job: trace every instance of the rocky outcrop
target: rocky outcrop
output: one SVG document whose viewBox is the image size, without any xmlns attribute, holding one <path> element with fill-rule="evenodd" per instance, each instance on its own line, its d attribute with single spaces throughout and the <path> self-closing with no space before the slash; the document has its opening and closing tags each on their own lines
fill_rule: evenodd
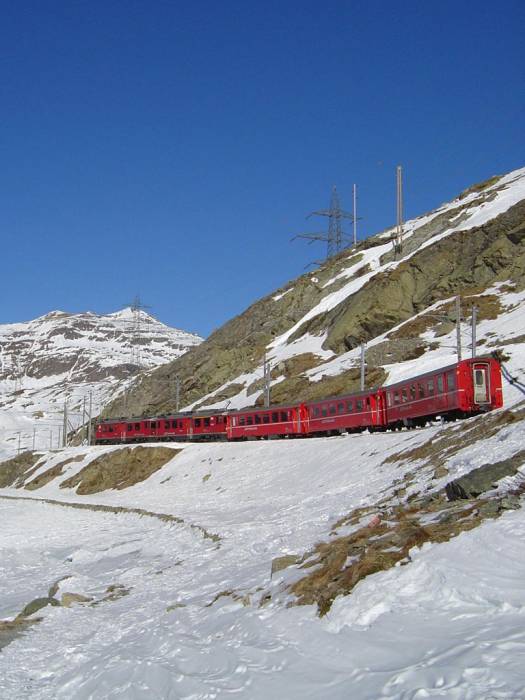
<svg viewBox="0 0 525 700">
<path fill-rule="evenodd" d="M 138 447 L 126 448 L 104 454 L 94 460 L 71 477 L 60 483 L 60 488 L 77 488 L 76 493 L 80 495 L 88 495 L 111 489 L 121 490 L 145 480 L 161 468 L 178 454 L 180 450 L 161 446 L 149 447 Z"/>
<path fill-rule="evenodd" d="M 505 477 L 513 476 L 517 473 L 519 468 L 525 464 L 525 450 L 521 450 L 510 458 L 493 463 L 488 463 L 451 482 L 446 485 L 446 490 L 447 498 L 451 501 L 463 499 L 477 498 L 480 495 L 497 487 L 497 482 Z"/>
</svg>

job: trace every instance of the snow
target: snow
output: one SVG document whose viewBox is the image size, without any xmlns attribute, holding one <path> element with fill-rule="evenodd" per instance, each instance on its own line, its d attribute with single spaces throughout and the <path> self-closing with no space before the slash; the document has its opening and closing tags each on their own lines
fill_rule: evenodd
<svg viewBox="0 0 525 700">
<path fill-rule="evenodd" d="M 302 576 L 296 565 L 270 576 L 272 559 L 287 554 L 304 554 L 320 541 L 328 541 L 333 524 L 353 510 L 392 497 L 404 473 L 418 465 L 383 462 L 386 457 L 439 435 L 440 426 L 417 431 L 294 441 L 287 440 L 233 444 L 171 444 L 184 450 L 146 481 L 123 490 L 84 496 L 58 486 L 95 457 L 120 447 L 73 448 L 43 457 L 38 474 L 70 457 L 85 455 L 82 461 L 66 464 L 63 475 L 37 491 L 2 489 L 0 496 L 31 497 L 26 501 L 0 498 L 1 579 L 0 618 L 12 618 L 32 599 L 46 594 L 50 585 L 63 577 L 57 595 L 72 591 L 90 597 L 97 604 L 40 610 L 43 620 L 0 652 L 0 695 L 4 699 L 172 698 L 192 700 L 228 696 L 257 700 L 272 697 L 337 700 L 349 698 L 518 698 L 525 683 L 525 588 L 525 510 L 515 511 L 446 543 L 410 550 L 411 563 L 366 578 L 348 596 L 337 598 L 329 614 L 320 619 L 314 606 L 287 607 L 292 599 L 285 586 Z M 446 463 L 454 475 L 487 460 L 509 456 L 521 448 L 524 432 L 513 424 Z M 37 499 L 143 509 L 177 516 L 184 522 L 168 523 L 124 511 L 117 513 L 77 510 Z M 425 470 L 416 471 L 416 487 L 421 491 L 438 485 Z M 118 600 L 100 602 L 114 584 L 130 591 Z M 197 526 L 219 535 L 220 540 L 208 539 Z M 273 599 L 260 605 L 266 591 Z"/>
<path fill-rule="evenodd" d="M 284 297 L 286 295 L 291 292 L 294 288 L 295 287 L 290 287 L 290 288 L 279 294 L 272 296 L 272 298 L 274 301 L 278 301 Z"/>
</svg>

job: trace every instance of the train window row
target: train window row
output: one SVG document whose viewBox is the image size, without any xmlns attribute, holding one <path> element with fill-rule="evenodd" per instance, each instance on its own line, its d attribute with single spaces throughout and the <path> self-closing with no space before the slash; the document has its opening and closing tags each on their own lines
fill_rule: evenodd
<svg viewBox="0 0 525 700">
<path fill-rule="evenodd" d="M 455 391 L 456 387 L 456 380 L 455 373 L 452 371 L 445 374 L 441 374 L 426 381 L 418 382 L 402 388 L 387 392 L 387 403 L 388 407 L 411 401 L 432 397 L 436 394 L 441 394 L 445 392 L 444 379 L 446 375 L 447 389 L 448 392 Z"/>
<path fill-rule="evenodd" d="M 362 412 L 365 405 L 368 411 L 370 408 L 370 397 L 362 398 L 354 400 L 348 400 L 344 402 L 332 403 L 319 406 L 310 407 L 310 417 L 313 418 L 325 417 L 335 415 L 340 415 L 354 412 Z"/>
<path fill-rule="evenodd" d="M 162 428 L 165 430 L 171 430 L 176 429 L 180 430 L 184 429 L 184 423 L 182 419 L 172 419 L 174 420 L 154 421 L 145 421 L 142 423 L 126 423 L 126 432 L 130 432 L 146 430 L 156 430 Z M 193 419 L 194 423 L 194 427 L 209 427 L 211 420 L 208 416 L 204 418 L 197 418 Z M 214 418 L 216 424 L 221 424 L 226 423 L 226 416 L 218 416 Z M 104 426 L 101 427 L 103 432 L 114 432 L 114 428 L 111 426 Z"/>
<path fill-rule="evenodd" d="M 245 414 L 238 417 L 238 426 L 247 426 L 264 424 L 288 422 L 290 419 L 288 411 L 275 411 L 271 413 L 259 413 L 248 415 Z M 233 416 L 234 426 L 237 419 Z"/>
</svg>

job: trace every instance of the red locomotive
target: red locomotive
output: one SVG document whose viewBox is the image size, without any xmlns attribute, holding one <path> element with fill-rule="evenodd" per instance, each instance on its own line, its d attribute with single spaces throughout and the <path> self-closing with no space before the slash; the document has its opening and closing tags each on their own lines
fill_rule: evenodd
<svg viewBox="0 0 525 700">
<path fill-rule="evenodd" d="M 104 420 L 96 425 L 95 444 L 104 444 L 176 440 L 237 440 L 330 435 L 364 430 L 375 431 L 421 426 L 439 416 L 447 421 L 499 408 L 503 405 L 501 373 L 500 365 L 494 358 L 486 356 L 464 360 L 388 386 L 357 393 L 291 405 L 244 409 L 237 411 L 205 411 L 162 416 Z"/>
</svg>

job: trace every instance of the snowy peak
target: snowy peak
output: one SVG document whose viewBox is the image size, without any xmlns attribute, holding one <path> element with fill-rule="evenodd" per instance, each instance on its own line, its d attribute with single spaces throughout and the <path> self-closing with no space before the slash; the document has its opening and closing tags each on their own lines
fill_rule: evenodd
<svg viewBox="0 0 525 700">
<path fill-rule="evenodd" d="M 46 427 L 57 428 L 56 408 L 68 400 L 76 410 L 91 391 L 95 409 L 111 395 L 123 380 L 126 386 L 142 371 L 151 369 L 177 358 L 202 341 L 197 335 L 169 327 L 142 311 L 128 309 L 101 316 L 90 311 L 76 314 L 55 310 L 31 321 L 0 325 L 0 439 L 15 439 L 17 431 L 21 430 L 26 437 L 36 427 L 40 433 Z M 81 419 L 78 415 L 72 427 L 78 424 Z"/>
</svg>

